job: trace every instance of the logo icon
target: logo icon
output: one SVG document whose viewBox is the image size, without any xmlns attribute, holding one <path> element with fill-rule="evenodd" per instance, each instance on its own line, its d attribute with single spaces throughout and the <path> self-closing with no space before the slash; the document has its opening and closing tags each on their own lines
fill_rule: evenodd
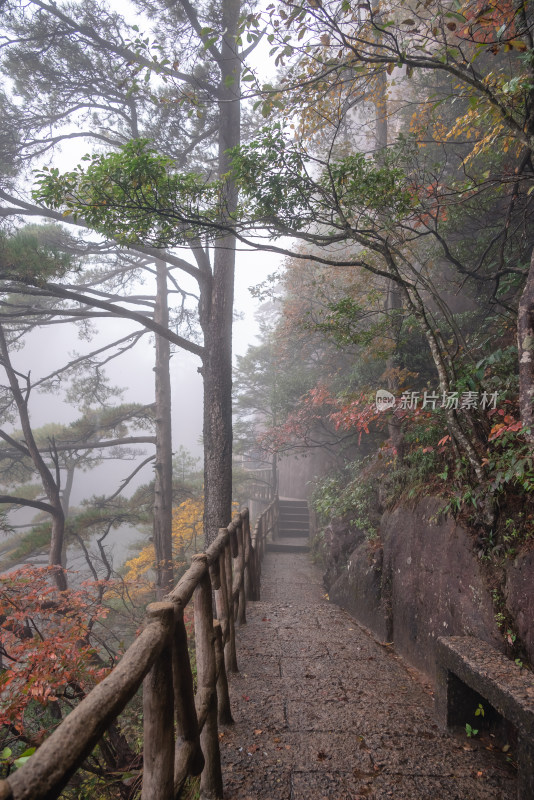
<svg viewBox="0 0 534 800">
<path fill-rule="evenodd" d="M 377 411 L 383 411 L 393 407 L 395 407 L 395 396 L 387 390 L 381 389 L 377 391 L 375 400 L 376 406 Z"/>
</svg>

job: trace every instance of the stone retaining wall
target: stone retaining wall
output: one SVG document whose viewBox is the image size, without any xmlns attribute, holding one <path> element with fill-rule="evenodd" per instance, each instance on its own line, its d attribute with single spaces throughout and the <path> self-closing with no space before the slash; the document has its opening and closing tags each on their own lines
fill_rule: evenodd
<svg viewBox="0 0 534 800">
<path fill-rule="evenodd" d="M 394 641 L 398 652 L 419 669 L 434 678 L 435 643 L 438 636 L 475 635 L 503 651 L 506 645 L 503 634 L 497 625 L 488 573 L 474 549 L 472 534 L 451 518 L 438 518 L 439 502 L 434 497 L 420 502 L 414 510 L 400 509 L 383 514 L 380 529 L 380 546 L 369 543 L 361 533 L 353 532 L 351 549 L 346 566 L 329 586 L 330 600 L 348 609 L 363 624 L 370 628 L 382 641 Z M 506 609 L 513 621 L 530 662 L 534 664 L 534 555 L 532 551 L 512 560 L 506 567 L 504 590 Z M 347 528 L 343 533 L 330 531 L 330 538 L 347 546 Z"/>
</svg>

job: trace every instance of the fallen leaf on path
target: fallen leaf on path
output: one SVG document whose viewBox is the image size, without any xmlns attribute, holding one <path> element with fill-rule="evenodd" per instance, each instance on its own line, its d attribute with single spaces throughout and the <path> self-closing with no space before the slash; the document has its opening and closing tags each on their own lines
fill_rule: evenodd
<svg viewBox="0 0 534 800">
<path fill-rule="evenodd" d="M 243 694 L 242 697 L 246 702 L 249 702 L 250 701 L 250 697 L 246 695 Z"/>
<path fill-rule="evenodd" d="M 253 733 L 255 734 L 253 735 L 259 735 L 263 733 L 262 729 L 254 729 Z"/>
</svg>

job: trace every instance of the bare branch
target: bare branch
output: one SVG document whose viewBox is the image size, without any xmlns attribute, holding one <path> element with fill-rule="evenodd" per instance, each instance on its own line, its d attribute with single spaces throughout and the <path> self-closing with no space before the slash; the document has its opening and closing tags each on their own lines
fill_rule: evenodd
<svg viewBox="0 0 534 800">
<path fill-rule="evenodd" d="M 43 511 L 52 515 L 56 512 L 53 506 L 45 502 L 9 495 L 0 495 L 0 504 L 7 504 L 31 507 Z"/>
</svg>

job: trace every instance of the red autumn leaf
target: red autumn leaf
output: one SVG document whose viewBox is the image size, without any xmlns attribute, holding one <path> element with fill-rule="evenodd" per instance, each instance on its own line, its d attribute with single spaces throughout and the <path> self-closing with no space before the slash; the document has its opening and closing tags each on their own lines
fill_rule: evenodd
<svg viewBox="0 0 534 800">
<path fill-rule="evenodd" d="M 22 732 L 24 726 L 24 717 L 30 705 L 36 701 L 42 705 L 57 701 L 68 690 L 71 697 L 82 698 L 110 669 L 95 662 L 95 649 L 91 641 L 91 634 L 94 623 L 106 616 L 108 612 L 98 601 L 89 582 L 82 589 L 59 592 L 50 580 L 50 568 L 25 567 L 0 578 L 0 634 L 3 646 L 9 657 L 8 663 L 0 678 L 2 701 L 0 709 L 0 724 L 9 725 Z"/>
</svg>

